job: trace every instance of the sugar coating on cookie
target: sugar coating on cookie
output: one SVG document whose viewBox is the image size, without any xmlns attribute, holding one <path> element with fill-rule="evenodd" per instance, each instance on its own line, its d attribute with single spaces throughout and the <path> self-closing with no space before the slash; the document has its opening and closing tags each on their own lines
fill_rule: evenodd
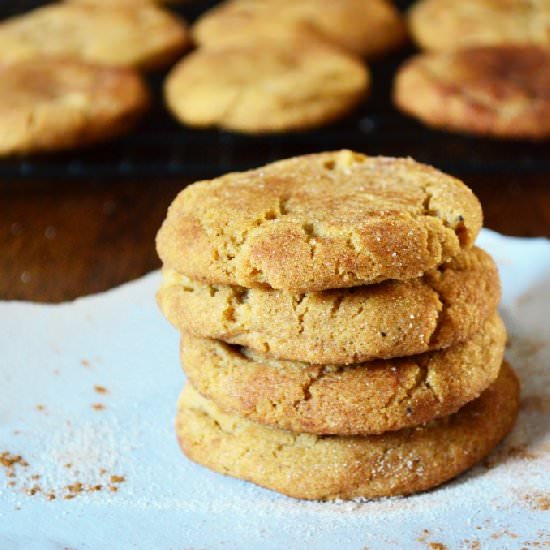
<svg viewBox="0 0 550 550">
<path fill-rule="evenodd" d="M 550 49 L 533 45 L 475 46 L 453 52 L 433 52 L 417 56 L 408 61 L 398 72 L 395 83 L 394 101 L 401 110 L 418 118 L 428 125 L 433 127 L 503 138 L 521 138 L 544 139 L 550 136 Z"/>
<path fill-rule="evenodd" d="M 253 41 L 261 37 L 266 21 L 278 23 L 283 33 L 285 28 L 306 23 L 313 26 L 330 40 L 356 54 L 370 56 L 376 55 L 402 44 L 406 35 L 405 26 L 396 8 L 386 0 L 302 0 L 298 2 L 291 0 L 234 0 L 222 3 L 204 14 L 193 27 L 193 39 L 201 46 L 215 46 L 233 44 Z"/>
<path fill-rule="evenodd" d="M 188 458 L 218 472 L 246 480 L 296 498 L 329 500 L 334 499 L 371 498 L 409 494 L 432 488 L 458 475 L 485 457 L 512 428 L 518 409 L 518 381 L 511 368 L 504 364 L 499 377 L 482 395 L 453 415 L 431 422 L 423 427 L 370 436 L 322 436 L 289 432 L 264 426 L 222 412 L 210 401 L 203 398 L 189 385 L 185 388 L 179 403 L 176 429 L 180 445 Z"/>
<path fill-rule="evenodd" d="M 273 132 L 314 127 L 337 119 L 351 111 L 358 103 L 366 98 L 369 86 L 369 70 L 355 57 L 313 36 L 292 35 L 282 43 L 271 42 L 219 48 L 199 49 L 185 58 L 170 72 L 165 85 L 165 95 L 168 107 L 177 118 L 188 125 L 200 127 L 217 126 L 246 133 Z"/>
<path fill-rule="evenodd" d="M 496 308 L 501 295 L 497 268 L 490 256 L 478 248 L 464 251 L 449 262 L 417 279 L 405 281 L 386 281 L 379 284 L 299 294 L 281 290 L 256 288 L 252 289 L 227 285 L 213 285 L 192 280 L 172 270 L 164 270 L 162 285 L 156 297 L 162 312 L 175 327 L 201 337 L 221 339 L 229 343 L 241 345 L 285 359 L 314 363 L 349 364 L 373 359 L 406 356 L 446 347 L 465 340 L 478 331 Z"/>
<path fill-rule="evenodd" d="M 181 192 L 173 202 L 157 237 L 157 249 L 165 266 L 198 281 L 254 287 L 260 286 L 297 291 L 316 291 L 375 283 L 387 279 L 412 279 L 432 270 L 472 245 L 481 227 L 482 215 L 479 201 L 461 181 L 414 160 L 367 156 L 344 150 L 292 158 L 244 173 L 232 173 L 213 180 L 195 183 Z"/>
<path fill-rule="evenodd" d="M 128 130 L 137 122 L 149 103 L 149 95 L 141 77 L 131 69 L 109 67 L 61 58 L 41 58 L 0 65 L 0 153 L 4 155 L 71 148 L 101 141 L 121 134 Z"/>
<path fill-rule="evenodd" d="M 416 42 L 423 48 L 437 50 L 451 50 L 473 45 L 492 44 L 537 44 L 543 46 L 550 46 L 550 2 L 546 0 L 421 0 L 411 7 L 409 15 L 409 24 L 411 33 Z"/>
<path fill-rule="evenodd" d="M 182 364 L 188 378 L 199 392 L 216 403 L 221 409 L 258 422 L 297 432 L 346 435 L 380 433 L 418 425 L 455 412 L 468 402 L 477 397 L 496 379 L 503 359 L 506 331 L 498 315 L 494 314 L 470 340 L 443 350 L 410 357 L 373 361 L 345 367 L 327 364 L 314 364 L 285 361 L 244 348 L 228 345 L 221 341 L 193 337 L 183 332 L 181 343 Z"/>
<path fill-rule="evenodd" d="M 124 5 L 112 6 L 107 9 L 103 6 L 85 2 L 65 2 L 52 4 L 6 20 L 0 24 L 0 62 L 29 59 L 42 55 L 69 56 L 89 61 L 118 66 L 128 66 L 151 69 L 163 66 L 174 61 L 190 43 L 189 33 L 184 22 L 161 8 L 152 4 Z"/>
</svg>

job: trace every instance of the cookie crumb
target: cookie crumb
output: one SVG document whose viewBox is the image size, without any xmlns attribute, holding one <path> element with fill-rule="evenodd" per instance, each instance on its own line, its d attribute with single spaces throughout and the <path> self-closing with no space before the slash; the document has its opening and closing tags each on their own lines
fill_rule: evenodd
<svg viewBox="0 0 550 550">
<path fill-rule="evenodd" d="M 550 494 L 548 493 L 536 492 L 531 494 L 527 494 L 523 496 L 523 500 L 528 503 L 531 509 L 537 511 L 546 511 L 550 510 Z"/>
</svg>

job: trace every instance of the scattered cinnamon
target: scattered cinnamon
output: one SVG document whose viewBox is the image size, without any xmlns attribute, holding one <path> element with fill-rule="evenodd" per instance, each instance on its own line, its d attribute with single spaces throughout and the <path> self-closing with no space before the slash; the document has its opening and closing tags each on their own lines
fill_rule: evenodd
<svg viewBox="0 0 550 550">
<path fill-rule="evenodd" d="M 537 493 L 528 494 L 523 496 L 523 500 L 528 503 L 532 510 L 541 511 L 546 511 L 550 510 L 550 494 L 541 492 Z"/>
</svg>

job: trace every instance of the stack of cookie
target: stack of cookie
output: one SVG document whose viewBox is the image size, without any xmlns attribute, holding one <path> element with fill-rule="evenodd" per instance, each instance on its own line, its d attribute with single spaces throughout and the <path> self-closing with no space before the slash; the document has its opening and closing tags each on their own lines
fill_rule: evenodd
<svg viewBox="0 0 550 550">
<path fill-rule="evenodd" d="M 175 200 L 156 239 L 165 277 L 157 298 L 163 313 L 181 332 L 181 357 L 189 381 L 180 400 L 177 422 L 178 439 L 187 457 L 207 467 L 300 498 L 321 499 L 389 496 L 429 489 L 453 477 L 483 458 L 512 427 L 517 411 L 519 385 L 511 369 L 502 363 L 506 332 L 496 310 L 500 295 L 498 275 L 491 257 L 473 245 L 482 222 L 480 203 L 462 182 L 410 159 L 366 157 L 347 150 L 288 159 L 248 172 L 231 174 L 187 187 Z"/>
</svg>

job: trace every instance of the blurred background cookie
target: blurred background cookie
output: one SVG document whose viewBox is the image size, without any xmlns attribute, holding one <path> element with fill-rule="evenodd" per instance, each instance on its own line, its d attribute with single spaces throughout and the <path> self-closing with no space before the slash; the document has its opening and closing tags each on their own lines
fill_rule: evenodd
<svg viewBox="0 0 550 550">
<path fill-rule="evenodd" d="M 179 120 L 191 126 L 204 127 L 216 126 L 242 132 L 272 132 L 315 127 L 338 118 L 352 110 L 355 105 L 366 97 L 369 87 L 369 72 L 358 58 L 328 43 L 311 36 L 296 34 L 281 42 L 265 39 L 249 45 L 213 48 L 200 48 L 185 58 L 169 74 L 165 84 L 165 96 L 168 107 Z"/>
<path fill-rule="evenodd" d="M 531 45 L 476 46 L 455 52 L 432 52 L 414 57 L 400 69 L 395 80 L 394 101 L 401 110 L 419 119 L 429 126 L 468 133 L 486 135 L 502 138 L 519 138 L 542 139 L 550 137 L 550 49 Z"/>
<path fill-rule="evenodd" d="M 148 93 L 140 76 L 131 69 L 100 66 L 68 59 L 41 58 L 0 65 L 0 155 L 64 149 L 97 142 L 122 134 L 132 127 L 148 105 Z"/>
<path fill-rule="evenodd" d="M 250 42 L 261 33 L 261 22 L 267 20 L 280 22 L 287 27 L 303 23 L 311 24 L 333 42 L 359 55 L 373 56 L 402 44 L 406 35 L 405 26 L 398 11 L 391 3 L 385 0 L 302 0 L 298 2 L 291 0 L 231 0 L 222 3 L 203 15 L 193 27 L 193 39 L 201 46 Z"/>
<path fill-rule="evenodd" d="M 85 2 L 69 2 L 52 4 L 6 20 L 0 24 L 0 62 L 28 59 L 41 55 L 71 56 L 89 61 L 118 66 L 128 66 L 151 69 L 163 66 L 175 60 L 190 43 L 186 25 L 182 20 L 158 7 L 140 2 L 135 6 L 124 5 L 112 6 L 96 5 Z"/>
<path fill-rule="evenodd" d="M 420 0 L 409 12 L 409 23 L 411 35 L 420 47 L 430 49 L 449 49 L 462 48 L 468 45 L 479 44 L 533 43 L 550 46 L 550 1 L 546 0 Z"/>
<path fill-rule="evenodd" d="M 101 5 L 106 7 L 108 6 L 129 5 L 134 6 L 141 4 L 156 4 L 160 5 L 164 4 L 168 5 L 173 4 L 173 5 L 182 4 L 189 4 L 193 2 L 193 0 L 64 0 L 67 2 L 84 3 L 92 5 Z"/>
</svg>

